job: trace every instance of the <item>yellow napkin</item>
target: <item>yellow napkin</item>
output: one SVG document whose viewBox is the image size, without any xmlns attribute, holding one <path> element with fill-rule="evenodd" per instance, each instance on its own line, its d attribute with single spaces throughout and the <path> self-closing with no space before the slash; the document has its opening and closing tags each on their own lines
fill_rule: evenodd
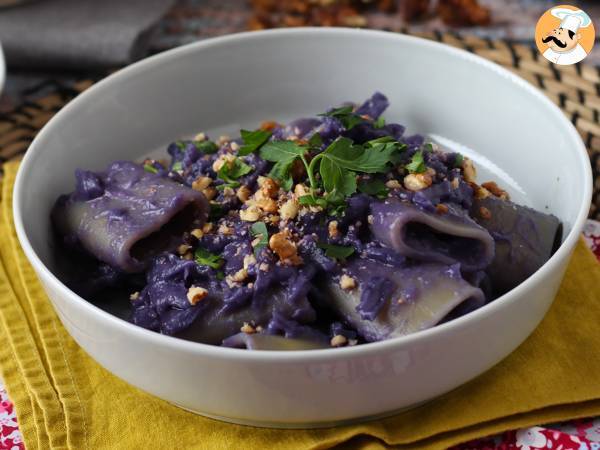
<svg viewBox="0 0 600 450">
<path fill-rule="evenodd" d="M 17 163 L 7 163 L 5 169 L 0 208 L 0 370 L 10 396 L 15 403 L 19 423 L 28 450 L 55 448 L 94 449 L 182 448 L 189 449 L 269 448 L 273 449 L 326 448 L 338 445 L 356 448 L 380 448 L 389 445 L 413 449 L 437 449 L 510 429 L 566 419 L 600 414 L 600 332 L 600 267 L 581 241 L 575 252 L 555 303 L 541 325 L 528 340 L 506 359 L 480 377 L 434 401 L 391 418 L 350 426 L 317 430 L 271 430 L 227 424 L 192 414 L 142 392 L 111 375 L 84 353 L 64 330 L 17 242 L 11 213 L 12 191 Z"/>
</svg>

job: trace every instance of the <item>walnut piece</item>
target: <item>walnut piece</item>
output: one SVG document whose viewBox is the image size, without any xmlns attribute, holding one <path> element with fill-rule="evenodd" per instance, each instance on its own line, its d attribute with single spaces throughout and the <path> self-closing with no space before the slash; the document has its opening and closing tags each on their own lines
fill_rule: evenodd
<svg viewBox="0 0 600 450">
<path fill-rule="evenodd" d="M 189 302 L 191 305 L 195 305 L 205 298 L 208 294 L 208 292 L 205 288 L 193 286 L 191 286 L 188 290 L 187 294 L 187 298 Z"/>
<path fill-rule="evenodd" d="M 413 191 L 417 191 L 430 187 L 433 181 L 431 176 L 427 173 L 419 173 L 417 174 L 410 174 L 405 177 L 403 181 L 406 189 Z"/>
</svg>

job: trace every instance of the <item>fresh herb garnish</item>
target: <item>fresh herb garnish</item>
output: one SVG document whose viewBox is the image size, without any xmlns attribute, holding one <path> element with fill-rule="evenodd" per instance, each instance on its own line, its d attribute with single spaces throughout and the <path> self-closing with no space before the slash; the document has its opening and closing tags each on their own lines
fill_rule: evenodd
<svg viewBox="0 0 600 450">
<path fill-rule="evenodd" d="M 219 270 L 218 272 L 217 270 L 216 276 L 217 280 L 221 281 L 225 279 L 225 273 L 223 271 Z"/>
<path fill-rule="evenodd" d="M 171 170 L 176 172 L 184 170 L 183 169 L 182 161 L 175 161 L 177 162 L 173 163 L 172 168 Z"/>
<path fill-rule="evenodd" d="M 319 114 L 319 116 L 324 116 L 331 117 L 335 118 L 340 121 L 346 130 L 350 130 L 355 126 L 366 121 L 363 118 L 353 112 L 353 106 L 349 105 L 333 109 L 325 113 Z"/>
<path fill-rule="evenodd" d="M 256 256 L 259 252 L 261 250 L 267 246 L 269 240 L 268 231 L 264 222 L 255 222 L 251 227 L 250 231 L 252 236 L 255 238 L 259 238 L 260 240 L 254 248 L 254 252 Z"/>
<path fill-rule="evenodd" d="M 236 180 L 252 171 L 253 167 L 245 163 L 239 158 L 235 158 L 233 161 L 225 163 L 219 170 L 217 174 L 218 177 L 228 183 L 236 184 L 236 182 L 239 187 L 239 184 Z"/>
<path fill-rule="evenodd" d="M 381 199 L 387 197 L 389 191 L 385 184 L 382 180 L 378 179 L 372 179 L 370 180 L 361 180 L 358 185 L 358 190 L 363 193 L 373 196 L 375 196 Z"/>
<path fill-rule="evenodd" d="M 427 168 L 425 164 L 423 156 L 423 152 L 420 150 L 413 155 L 410 163 L 406 165 L 406 169 L 411 173 L 421 173 L 426 172 Z"/>
<path fill-rule="evenodd" d="M 316 149 L 320 149 L 323 144 L 322 136 L 320 134 L 315 132 L 311 137 L 308 142 L 309 146 Z"/>
<path fill-rule="evenodd" d="M 311 195 L 306 195 L 299 197 L 298 201 L 300 205 L 307 206 L 319 206 L 324 208 L 327 207 L 327 201 L 323 198 L 318 197 Z"/>
<path fill-rule="evenodd" d="M 198 248 L 195 250 L 194 257 L 195 261 L 200 265 L 205 265 L 210 267 L 214 269 L 219 269 L 223 265 L 224 261 L 219 255 L 213 254 L 202 248 Z"/>
<path fill-rule="evenodd" d="M 267 142 L 267 140 L 271 137 L 272 133 L 268 131 L 262 130 L 249 131 L 241 129 L 241 137 L 243 141 L 243 146 L 239 149 L 238 154 L 241 156 L 247 155 L 254 152 Z"/>
<path fill-rule="evenodd" d="M 185 150 L 186 146 L 185 142 L 180 140 L 176 141 L 175 140 L 175 145 L 176 145 L 178 149 L 182 151 Z"/>
<path fill-rule="evenodd" d="M 215 187 L 217 190 L 222 191 L 226 189 L 226 188 L 230 188 L 234 189 L 240 186 L 241 184 L 238 182 L 234 181 L 232 182 L 225 183 L 215 186 Z"/>
<path fill-rule="evenodd" d="M 380 129 L 384 127 L 386 123 L 385 124 L 385 119 L 382 117 L 378 117 L 373 123 L 373 127 L 377 129 Z"/>
<path fill-rule="evenodd" d="M 457 168 L 461 168 L 463 164 L 464 160 L 464 156 L 463 155 L 459 153 L 455 153 L 454 167 Z"/>
<path fill-rule="evenodd" d="M 194 141 L 193 143 L 197 150 L 202 153 L 207 154 L 213 154 L 217 152 L 218 150 L 218 146 L 212 141 L 208 140 L 205 140 L 201 141 Z"/>
<path fill-rule="evenodd" d="M 329 244 L 320 242 L 316 245 L 325 251 L 326 256 L 336 259 L 340 260 L 344 260 L 354 253 L 355 251 L 354 247 L 349 247 L 337 245 Z"/>
<path fill-rule="evenodd" d="M 145 171 L 151 173 L 156 174 L 158 173 L 158 169 L 157 169 L 153 166 L 150 164 L 144 164 L 143 167 Z"/>
<path fill-rule="evenodd" d="M 271 170 L 269 175 L 273 178 L 278 180 L 284 190 L 289 191 L 294 183 L 291 175 L 291 168 L 293 164 L 300 157 L 307 168 L 308 165 L 304 155 L 308 151 L 307 147 L 299 145 L 290 141 L 271 141 L 264 144 L 260 150 L 261 158 L 275 163 Z"/>
<path fill-rule="evenodd" d="M 284 188 L 289 190 L 293 183 L 290 171 L 293 163 L 297 160 L 301 160 L 305 167 L 312 193 L 299 199 L 301 205 L 314 205 L 324 207 L 329 204 L 339 207 L 346 198 L 357 191 L 356 173 L 376 173 L 386 171 L 394 153 L 403 147 L 396 142 L 375 142 L 368 146 L 356 145 L 349 138 L 342 137 L 337 139 L 323 151 L 315 155 L 309 164 L 305 155 L 311 148 L 291 141 L 272 141 L 265 144 L 260 151 L 260 156 L 264 159 L 275 163 L 269 175 L 279 180 Z M 326 194 L 324 198 L 317 199 L 315 195 L 321 184 Z M 320 175 L 320 181 L 316 175 Z"/>
</svg>

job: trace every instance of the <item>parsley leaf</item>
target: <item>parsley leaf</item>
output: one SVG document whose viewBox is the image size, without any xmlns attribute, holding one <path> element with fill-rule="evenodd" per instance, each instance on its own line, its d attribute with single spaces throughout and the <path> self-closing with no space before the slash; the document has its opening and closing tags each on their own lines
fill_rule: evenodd
<svg viewBox="0 0 600 450">
<path fill-rule="evenodd" d="M 259 243 L 254 247 L 254 252 L 256 256 L 263 248 L 264 248 L 268 245 L 269 237 L 267 228 L 264 222 L 255 222 L 251 227 L 250 231 L 252 236 L 255 238 L 259 237 L 260 239 Z"/>
<path fill-rule="evenodd" d="M 314 133 L 311 137 L 308 142 L 309 146 L 315 148 L 319 148 L 323 145 L 323 141 L 321 135 L 318 133 Z"/>
<path fill-rule="evenodd" d="M 298 198 L 298 200 L 299 204 L 305 206 L 320 206 L 324 208 L 327 207 L 327 201 L 323 198 L 316 197 L 312 195 L 305 195 Z"/>
<path fill-rule="evenodd" d="M 319 114 L 319 116 L 333 117 L 339 120 L 342 124 L 346 130 L 350 130 L 355 126 L 366 121 L 363 118 L 353 112 L 353 106 L 349 105 L 333 109 L 325 113 Z"/>
<path fill-rule="evenodd" d="M 177 162 L 173 163 L 172 168 L 171 170 L 176 172 L 184 170 L 183 169 L 182 161 L 175 161 Z"/>
<path fill-rule="evenodd" d="M 185 142 L 180 140 L 179 140 L 175 142 L 175 144 L 180 151 L 181 151 L 185 150 L 186 146 Z"/>
<path fill-rule="evenodd" d="M 213 254 L 202 248 L 197 248 L 194 254 L 194 259 L 199 265 L 203 265 L 208 266 L 214 269 L 219 269 L 223 265 L 224 261 L 219 255 Z"/>
<path fill-rule="evenodd" d="M 463 164 L 464 160 L 464 156 L 463 155 L 459 153 L 455 153 L 455 157 L 454 166 L 456 168 L 461 168 Z"/>
<path fill-rule="evenodd" d="M 424 161 L 423 156 L 423 152 L 420 150 L 413 155 L 410 163 L 406 165 L 406 169 L 411 173 L 421 173 L 425 172 L 427 168 Z"/>
<path fill-rule="evenodd" d="M 144 164 L 143 168 L 144 168 L 145 171 L 150 173 L 157 174 L 158 172 L 158 171 L 155 167 L 150 164 Z"/>
<path fill-rule="evenodd" d="M 241 131 L 241 135 L 243 142 L 243 146 L 239 149 L 238 154 L 242 156 L 252 153 L 265 144 L 272 134 L 271 132 L 263 130 L 250 131 L 242 129 Z"/>
<path fill-rule="evenodd" d="M 217 176 L 223 180 L 229 183 L 236 183 L 239 187 L 239 183 L 235 181 L 242 176 L 247 174 L 253 170 L 252 166 L 245 163 L 239 158 L 235 158 L 231 163 L 225 163 L 218 172 Z"/>
<path fill-rule="evenodd" d="M 271 170 L 269 175 L 280 182 L 283 189 L 289 191 L 293 184 L 293 180 L 290 171 L 293 164 L 298 158 L 304 158 L 307 148 L 290 141 L 270 141 L 263 145 L 260 150 L 260 156 L 264 159 L 275 163 Z"/>
<path fill-rule="evenodd" d="M 388 196 L 389 191 L 385 184 L 382 180 L 378 179 L 374 179 L 370 180 L 361 180 L 358 186 L 358 190 L 363 193 L 380 198 L 384 198 Z"/>
<path fill-rule="evenodd" d="M 344 260 L 354 253 L 355 251 L 354 247 L 349 247 L 337 245 L 329 244 L 320 242 L 316 245 L 325 251 L 326 256 L 331 258 Z"/>
<path fill-rule="evenodd" d="M 240 186 L 240 183 L 235 181 L 232 182 L 224 183 L 216 186 L 215 188 L 220 191 L 222 191 L 226 189 L 227 188 L 236 188 Z"/>
<path fill-rule="evenodd" d="M 373 122 L 373 127 L 377 129 L 380 129 L 384 127 L 386 123 L 385 124 L 385 119 L 382 118 L 384 117 L 380 117 Z"/>
<path fill-rule="evenodd" d="M 329 159 L 345 169 L 366 173 L 373 173 L 382 172 L 386 170 L 392 154 L 396 150 L 396 146 L 386 145 L 378 145 L 373 147 L 363 148 L 362 146 L 353 144 L 352 140 L 343 137 L 334 141 L 322 154 L 324 159 Z"/>
<path fill-rule="evenodd" d="M 212 154 L 217 152 L 218 151 L 218 147 L 213 141 L 207 140 L 203 140 L 205 141 L 194 141 L 193 143 L 197 150 L 202 153 L 207 154 Z"/>
</svg>

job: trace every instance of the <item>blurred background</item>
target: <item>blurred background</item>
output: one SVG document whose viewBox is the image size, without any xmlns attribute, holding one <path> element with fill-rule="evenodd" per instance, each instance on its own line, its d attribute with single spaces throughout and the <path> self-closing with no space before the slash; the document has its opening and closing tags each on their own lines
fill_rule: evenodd
<svg viewBox="0 0 600 450">
<path fill-rule="evenodd" d="M 240 31 L 284 27 L 309 26 L 348 26 L 412 32 L 454 33 L 459 36 L 477 36 L 491 41 L 499 39 L 533 45 L 534 31 L 537 20 L 546 9 L 561 3 L 544 0 L 224 0 L 107 0 L 103 1 L 87 0 L 0 0 L 0 42 L 3 46 L 8 66 L 7 82 L 0 103 L 0 112 L 6 112 L 53 89 L 82 89 L 77 83 L 84 79 L 95 81 L 111 71 L 145 56 L 198 40 Z M 585 10 L 596 24 L 600 24 L 600 2 L 588 0 L 569 3 Z M 600 48 L 596 48 L 586 59 L 586 63 L 600 66 Z"/>
</svg>

